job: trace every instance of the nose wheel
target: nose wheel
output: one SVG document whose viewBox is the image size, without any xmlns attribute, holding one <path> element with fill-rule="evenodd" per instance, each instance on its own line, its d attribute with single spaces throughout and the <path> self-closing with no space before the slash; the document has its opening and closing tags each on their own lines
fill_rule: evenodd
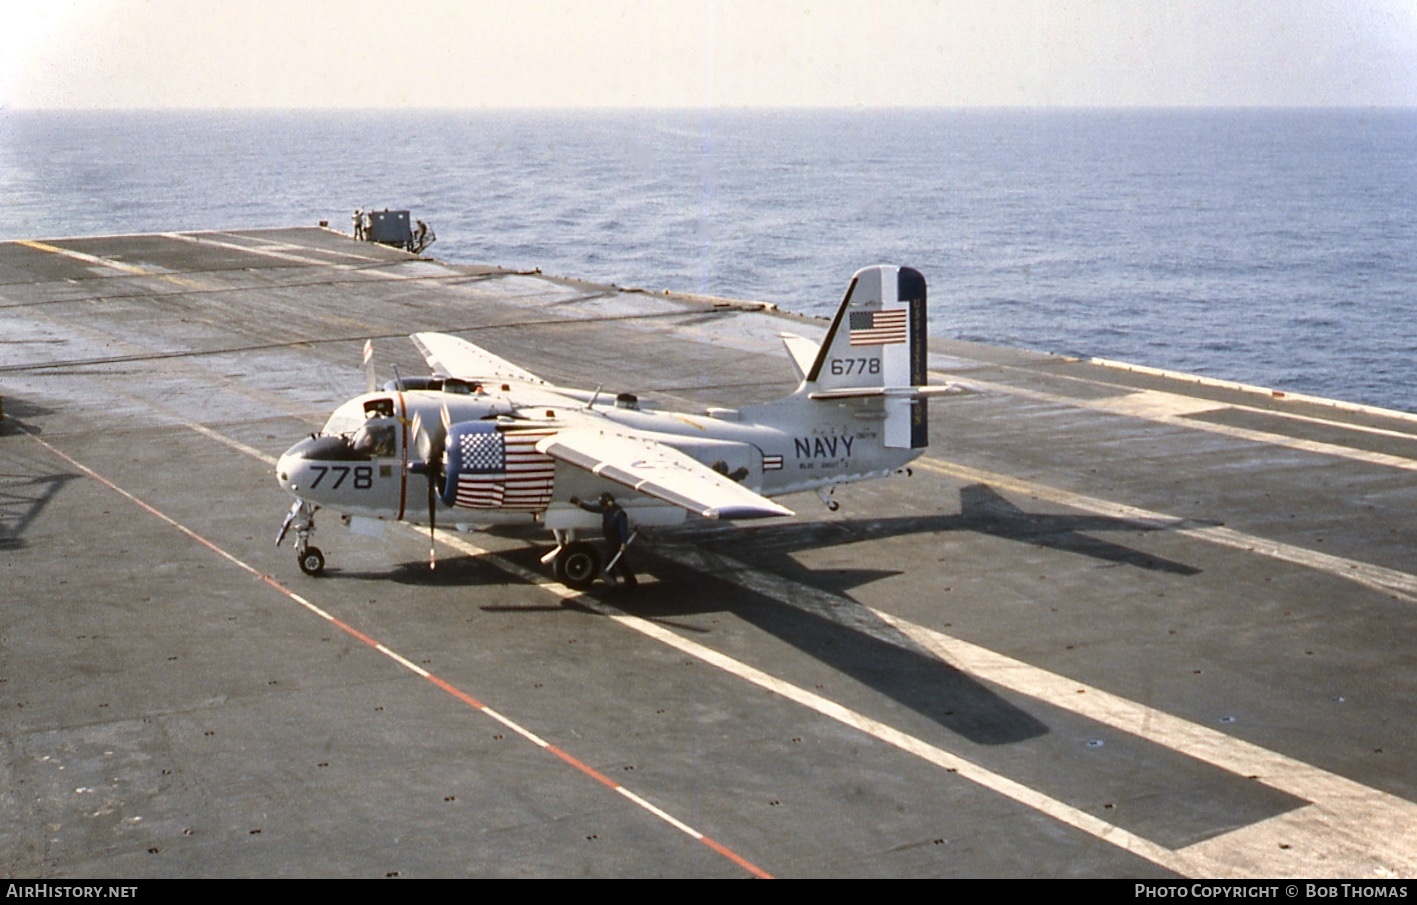
<svg viewBox="0 0 1417 905">
<path fill-rule="evenodd" d="M 295 545 L 298 565 L 303 573 L 313 576 L 321 574 L 326 566 L 323 552 L 309 543 L 315 530 L 314 517 L 318 507 L 308 502 L 297 499 L 285 518 L 276 539 L 277 547 L 281 544 L 292 526 L 296 529 L 296 541 Z"/>
<path fill-rule="evenodd" d="M 325 558 L 320 548 L 309 546 L 302 552 L 297 552 L 297 559 L 301 571 L 308 575 L 315 576 L 321 574 L 325 567 Z"/>
</svg>

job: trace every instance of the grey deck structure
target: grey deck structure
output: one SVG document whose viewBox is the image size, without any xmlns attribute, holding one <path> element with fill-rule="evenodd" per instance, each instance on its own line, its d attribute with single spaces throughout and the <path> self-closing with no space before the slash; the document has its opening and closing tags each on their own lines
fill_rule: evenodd
<svg viewBox="0 0 1417 905">
<path fill-rule="evenodd" d="M 658 534 L 637 561 L 650 580 L 631 596 L 556 586 L 536 560 L 549 546 L 543 533 L 444 534 L 437 571 L 426 568 L 427 535 L 399 528 L 379 542 L 321 523 L 328 574 L 310 579 L 272 538 L 289 502 L 273 480 L 273 458 L 363 387 L 360 348 L 372 336 L 382 376 L 426 373 L 408 332 L 453 331 L 551 380 L 688 408 L 771 399 L 793 388 L 780 330 L 819 335 L 826 325 L 754 306 L 436 262 L 313 228 L 0 242 L 0 812 L 0 873 L 10 877 L 281 876 L 1340 876 L 1379 880 L 1417 872 L 1417 417 L 1102 363 L 932 340 L 932 372 L 975 391 L 932 400 L 932 446 L 910 476 L 838 489 L 835 514 L 809 495 L 784 499 L 799 518 L 747 524 L 699 523 Z M 932 321 L 948 322 L 948 288 L 936 277 Z"/>
</svg>

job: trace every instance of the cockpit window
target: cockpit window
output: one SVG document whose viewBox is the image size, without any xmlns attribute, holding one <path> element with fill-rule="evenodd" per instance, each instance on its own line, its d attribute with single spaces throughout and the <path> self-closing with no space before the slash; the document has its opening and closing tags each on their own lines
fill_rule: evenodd
<svg viewBox="0 0 1417 905">
<path fill-rule="evenodd" d="M 396 429 L 393 423 L 380 423 L 373 420 L 367 422 L 356 431 L 351 439 L 352 448 L 359 453 L 373 457 L 386 457 L 395 455 L 396 443 Z"/>
<path fill-rule="evenodd" d="M 443 392 L 452 394 L 463 395 L 475 395 L 483 393 L 482 384 L 465 381 L 457 378 L 447 378 L 443 383 L 442 388 Z"/>
<path fill-rule="evenodd" d="M 352 434 L 364 426 L 364 419 L 357 416 L 351 417 L 338 411 L 332 415 L 320 432 L 325 435 L 335 436 Z"/>
</svg>

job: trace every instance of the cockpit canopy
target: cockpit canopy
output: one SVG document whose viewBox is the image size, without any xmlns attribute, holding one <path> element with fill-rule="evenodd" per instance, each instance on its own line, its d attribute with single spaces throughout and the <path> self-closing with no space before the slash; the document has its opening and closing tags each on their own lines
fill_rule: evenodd
<svg viewBox="0 0 1417 905">
<path fill-rule="evenodd" d="M 345 403 L 334 411 L 319 434 L 301 442 L 291 449 L 289 453 L 309 460 L 332 461 L 367 461 L 373 458 L 397 455 L 398 422 L 394 415 L 394 401 L 390 396 L 360 397 Z"/>
</svg>

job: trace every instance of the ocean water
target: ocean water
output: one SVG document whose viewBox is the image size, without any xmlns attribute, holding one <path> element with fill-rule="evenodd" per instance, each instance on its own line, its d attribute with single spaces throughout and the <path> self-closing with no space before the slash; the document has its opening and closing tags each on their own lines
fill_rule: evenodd
<svg viewBox="0 0 1417 905">
<path fill-rule="evenodd" d="M 636 286 L 769 301 L 803 312 L 828 313 L 857 267 L 880 262 L 914 265 L 930 280 L 932 334 L 1077 355 L 1098 356 L 1417 412 L 1417 110 L 990 111 L 914 110 L 791 111 L 0 112 L 0 239 L 311 224 L 323 219 L 348 231 L 353 208 L 408 208 L 440 237 L 429 253 L 455 263 L 490 263 Z"/>
</svg>

